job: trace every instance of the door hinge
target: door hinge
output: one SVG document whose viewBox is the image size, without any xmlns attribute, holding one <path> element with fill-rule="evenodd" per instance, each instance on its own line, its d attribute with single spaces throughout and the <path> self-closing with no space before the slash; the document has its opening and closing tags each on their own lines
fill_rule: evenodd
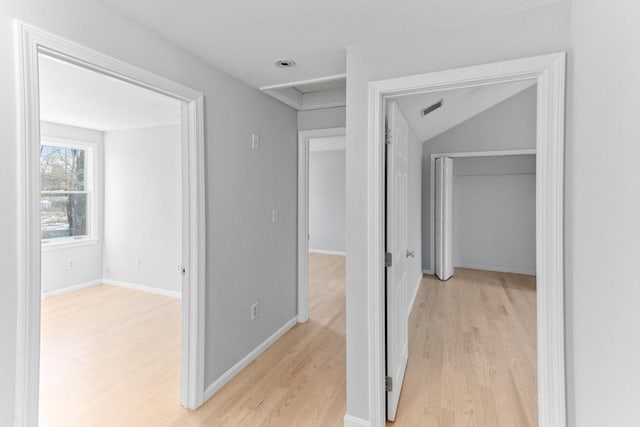
<svg viewBox="0 0 640 427">
<path fill-rule="evenodd" d="M 386 252 L 385 255 L 385 267 L 391 267 L 392 265 L 392 253 L 388 252 Z"/>
<path fill-rule="evenodd" d="M 385 128 L 385 143 L 387 144 L 391 144 L 391 129 L 389 128 Z"/>
<path fill-rule="evenodd" d="M 393 384 L 392 377 L 386 376 L 385 379 L 385 391 L 387 392 L 391 392 L 393 389 Z"/>
</svg>

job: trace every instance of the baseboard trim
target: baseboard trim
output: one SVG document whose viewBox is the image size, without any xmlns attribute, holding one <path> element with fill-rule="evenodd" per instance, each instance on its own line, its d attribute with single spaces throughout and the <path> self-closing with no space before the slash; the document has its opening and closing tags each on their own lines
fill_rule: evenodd
<svg viewBox="0 0 640 427">
<path fill-rule="evenodd" d="M 415 287 L 408 309 L 408 316 L 410 315 L 412 310 L 415 303 L 416 298 L 423 278 L 423 274 L 421 273 L 418 278 L 418 282 Z"/>
<path fill-rule="evenodd" d="M 423 269 L 423 274 L 430 275 L 434 275 L 434 274 L 433 270 L 429 270 L 425 269 L 424 271 Z"/>
<path fill-rule="evenodd" d="M 92 281 L 83 283 L 62 288 L 49 291 L 42 291 L 42 299 L 45 299 L 65 294 L 69 293 L 90 287 L 98 285 L 103 283 L 102 279 Z"/>
<path fill-rule="evenodd" d="M 320 249 L 311 249 L 310 247 L 309 252 L 310 253 L 329 255 L 346 256 L 346 252 L 342 251 L 336 251 Z"/>
<path fill-rule="evenodd" d="M 261 354 L 279 339 L 294 326 L 297 324 L 298 320 L 297 316 L 288 321 L 279 329 L 232 367 L 228 370 L 205 389 L 204 397 L 204 401 L 206 401 L 211 397 L 227 383 L 243 370 L 248 365 L 256 359 Z"/>
<path fill-rule="evenodd" d="M 103 279 L 101 282 L 106 285 L 110 285 L 149 293 L 181 299 L 181 293 L 177 291 L 172 291 L 154 288 L 152 287 L 127 282 L 109 279 Z"/>
<path fill-rule="evenodd" d="M 492 266 L 477 265 L 469 264 L 459 264 L 454 266 L 457 268 L 465 268 L 496 272 L 511 273 L 517 274 L 530 275 L 535 276 L 536 274 L 535 270 L 533 271 L 529 270 L 525 270 L 513 269 L 504 267 Z"/>
<path fill-rule="evenodd" d="M 347 414 L 345 414 L 344 419 L 344 427 L 369 427 L 370 425 L 369 421 Z"/>
</svg>

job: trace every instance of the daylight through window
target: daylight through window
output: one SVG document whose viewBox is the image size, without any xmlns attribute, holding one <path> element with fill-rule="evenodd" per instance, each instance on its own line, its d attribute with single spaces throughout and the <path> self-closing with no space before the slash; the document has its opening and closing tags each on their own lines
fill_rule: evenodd
<svg viewBox="0 0 640 427">
<path fill-rule="evenodd" d="M 40 151 L 41 199 L 41 227 L 43 243 L 50 240 L 68 238 L 75 239 L 84 237 L 89 235 L 89 217 L 90 187 L 89 162 L 88 148 L 42 143 Z"/>
</svg>

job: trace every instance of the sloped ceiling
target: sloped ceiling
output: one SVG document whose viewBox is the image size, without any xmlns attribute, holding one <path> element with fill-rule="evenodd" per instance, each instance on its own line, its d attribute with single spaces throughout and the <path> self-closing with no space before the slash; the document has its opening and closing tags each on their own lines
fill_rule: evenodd
<svg viewBox="0 0 640 427">
<path fill-rule="evenodd" d="M 421 141 L 425 142 L 484 111 L 517 94 L 534 85 L 535 80 L 525 80 L 525 81 L 506 83 L 460 89 L 403 96 L 393 99 L 405 116 L 416 134 Z M 443 106 L 424 116 L 420 115 L 421 110 L 439 101 L 443 100 Z"/>
</svg>

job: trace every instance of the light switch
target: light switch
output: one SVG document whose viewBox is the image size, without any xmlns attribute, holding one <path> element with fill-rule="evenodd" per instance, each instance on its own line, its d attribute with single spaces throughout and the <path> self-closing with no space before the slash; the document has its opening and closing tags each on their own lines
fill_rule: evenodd
<svg viewBox="0 0 640 427">
<path fill-rule="evenodd" d="M 251 142 L 251 146 L 252 150 L 259 150 L 260 148 L 260 139 L 259 135 L 255 134 L 252 134 Z"/>
</svg>

